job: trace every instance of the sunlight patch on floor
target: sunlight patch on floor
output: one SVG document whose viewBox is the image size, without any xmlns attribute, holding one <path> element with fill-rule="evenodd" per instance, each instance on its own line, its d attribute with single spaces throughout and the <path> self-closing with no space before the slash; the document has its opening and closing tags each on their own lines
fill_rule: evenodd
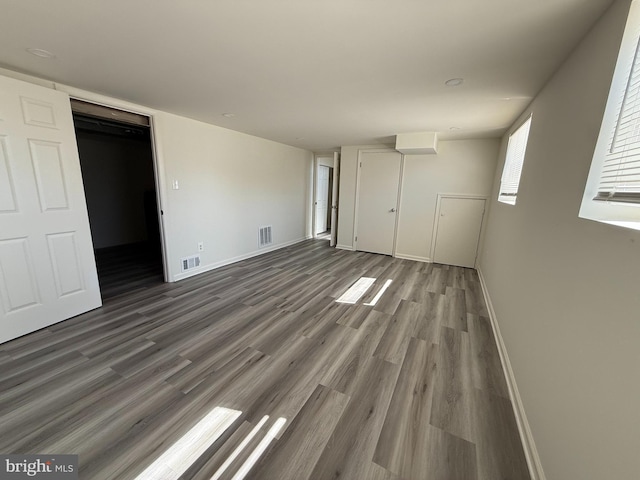
<svg viewBox="0 0 640 480">
<path fill-rule="evenodd" d="M 341 303 L 354 304 L 358 302 L 358 301 L 374 283 L 376 280 L 375 278 L 365 277 L 361 277 L 344 293 L 335 301 Z"/>
<path fill-rule="evenodd" d="M 195 461 L 200 455 L 206 451 L 241 414 L 241 411 L 234 410 L 220 407 L 216 407 L 167 450 L 134 480 L 169 480 L 178 479 Z"/>
</svg>

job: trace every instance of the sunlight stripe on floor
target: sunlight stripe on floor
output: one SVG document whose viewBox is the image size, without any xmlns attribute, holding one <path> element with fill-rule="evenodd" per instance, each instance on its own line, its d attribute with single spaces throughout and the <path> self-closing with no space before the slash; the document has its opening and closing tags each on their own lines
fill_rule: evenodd
<svg viewBox="0 0 640 480">
<path fill-rule="evenodd" d="M 223 474 L 235 459 L 249 443 L 268 419 L 270 417 L 266 414 L 261 420 L 251 431 L 236 448 L 232 453 L 220 467 L 211 478 L 211 480 L 218 480 Z"/>
<path fill-rule="evenodd" d="M 271 442 L 282 428 L 286 422 L 285 418 L 280 417 L 269 430 L 261 441 L 233 477 L 232 480 L 242 480 L 247 474 L 260 457 L 268 447 Z"/>
<path fill-rule="evenodd" d="M 209 448 L 236 419 L 240 416 L 242 412 L 221 407 L 216 407 L 210 412 L 139 475 L 134 480 L 176 480 L 190 467 L 201 454 Z"/>
<path fill-rule="evenodd" d="M 388 279 L 385 283 L 372 300 L 368 303 L 364 303 L 365 306 L 375 306 L 378 301 L 392 282 L 392 280 Z"/>
<path fill-rule="evenodd" d="M 375 278 L 361 277 L 342 295 L 335 301 L 339 303 L 355 304 L 366 292 L 373 284 L 376 280 Z"/>
</svg>

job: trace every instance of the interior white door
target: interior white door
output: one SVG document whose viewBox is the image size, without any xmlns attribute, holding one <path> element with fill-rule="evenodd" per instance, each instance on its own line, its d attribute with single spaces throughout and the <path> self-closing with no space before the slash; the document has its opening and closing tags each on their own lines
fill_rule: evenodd
<svg viewBox="0 0 640 480">
<path fill-rule="evenodd" d="M 333 180 L 332 184 L 331 207 L 331 226 L 330 247 L 335 247 L 337 240 L 337 231 L 338 221 L 337 217 L 338 213 L 338 207 L 339 163 L 339 153 L 334 152 Z"/>
<path fill-rule="evenodd" d="M 0 343 L 101 306 L 101 300 L 69 98 L 65 93 L 0 76 Z"/>
<path fill-rule="evenodd" d="M 316 222 L 315 233 L 318 234 L 325 232 L 327 228 L 328 200 L 329 194 L 329 174 L 330 168 L 323 165 L 319 165 L 317 166 L 316 215 Z"/>
<path fill-rule="evenodd" d="M 471 268 L 475 268 L 475 263 L 486 200 L 482 198 L 448 197 L 441 196 L 439 204 L 439 210 L 437 218 L 437 229 L 434 252 L 434 262 Z"/>
<path fill-rule="evenodd" d="M 360 156 L 357 217 L 356 250 L 392 255 L 395 236 L 401 162 L 401 154 L 397 152 L 362 152 Z"/>
</svg>

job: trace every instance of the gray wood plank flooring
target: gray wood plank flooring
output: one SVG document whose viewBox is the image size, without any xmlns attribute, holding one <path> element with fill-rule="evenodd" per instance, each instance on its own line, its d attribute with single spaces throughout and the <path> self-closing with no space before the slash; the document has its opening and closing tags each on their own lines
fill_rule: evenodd
<svg viewBox="0 0 640 480">
<path fill-rule="evenodd" d="M 176 283 L 141 286 L 106 300 L 102 308 L 0 345 L 0 453 L 78 453 L 81 479 L 133 479 L 217 406 L 242 411 L 234 422 L 179 478 L 209 480 L 225 464 L 229 465 L 220 478 L 230 480 L 259 444 L 267 447 L 246 477 L 251 479 L 520 480 L 530 479 L 478 276 L 474 270 L 435 264 L 426 264 L 361 252 L 347 252 L 329 248 L 326 241 L 310 240 Z M 373 287 L 355 305 L 336 303 L 336 299 L 362 276 L 377 278 Z M 388 278 L 393 282 L 375 305 L 366 305 Z M 287 421 L 269 444 L 267 434 L 280 417 Z M 250 440 L 244 440 L 265 415 L 270 416 Z M 235 452 L 235 461 L 226 461 Z"/>
</svg>

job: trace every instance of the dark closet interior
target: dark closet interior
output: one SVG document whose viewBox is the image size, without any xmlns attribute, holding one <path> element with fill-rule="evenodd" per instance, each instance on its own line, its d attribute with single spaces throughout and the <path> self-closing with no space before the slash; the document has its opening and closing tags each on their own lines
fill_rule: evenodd
<svg viewBox="0 0 640 480">
<path fill-rule="evenodd" d="M 78 112 L 75 107 L 73 114 L 89 218 L 101 292 L 104 299 L 163 281 L 162 255 L 150 127 Z M 98 110 L 98 114 L 115 116 L 119 114 Z"/>
</svg>

